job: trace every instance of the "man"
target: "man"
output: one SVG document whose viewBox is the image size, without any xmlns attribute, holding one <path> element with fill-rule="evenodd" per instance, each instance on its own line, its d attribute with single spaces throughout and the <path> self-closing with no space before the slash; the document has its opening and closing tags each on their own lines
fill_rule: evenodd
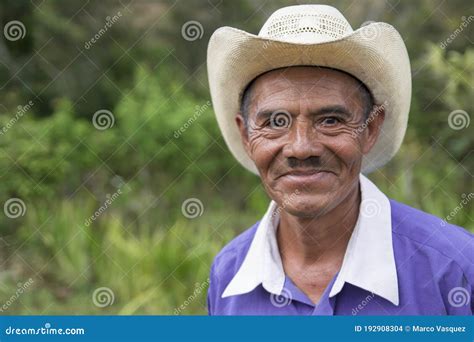
<svg viewBox="0 0 474 342">
<path fill-rule="evenodd" d="M 474 236 L 463 229 L 446 223 L 440 219 L 389 199 L 364 175 L 387 163 L 398 150 L 406 130 L 411 94 L 411 78 L 409 60 L 403 40 L 393 27 L 384 23 L 373 23 L 354 31 L 340 12 L 331 6 L 301 5 L 282 8 L 271 15 L 257 36 L 229 27 L 220 28 L 212 35 L 208 50 L 208 65 L 210 88 L 217 119 L 224 138 L 234 156 L 244 167 L 259 175 L 266 191 L 272 200 L 262 219 L 228 244 L 215 259 L 211 269 L 208 307 L 210 315 L 472 315 L 474 308 L 472 296 L 474 283 Z"/>
</svg>

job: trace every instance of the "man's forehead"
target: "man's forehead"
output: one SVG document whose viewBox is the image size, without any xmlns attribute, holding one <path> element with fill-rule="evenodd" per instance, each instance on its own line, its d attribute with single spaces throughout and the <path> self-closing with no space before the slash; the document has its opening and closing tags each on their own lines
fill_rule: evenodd
<svg viewBox="0 0 474 342">
<path fill-rule="evenodd" d="M 317 87 L 330 89 L 338 85 L 350 85 L 357 86 L 358 82 L 355 78 L 344 72 L 334 69 L 316 66 L 293 66 L 269 71 L 255 79 L 253 88 L 261 91 L 265 91 L 274 93 L 286 89 L 295 89 L 305 87 Z"/>
<path fill-rule="evenodd" d="M 298 102 L 302 101 L 309 102 L 333 101 L 340 102 L 352 102 L 353 94 L 357 93 L 360 85 L 355 78 L 343 72 L 327 68 L 317 67 L 289 67 L 289 68 L 273 70 L 262 75 L 256 79 L 252 87 L 252 104 L 257 108 L 268 105 L 276 105 L 279 103 Z"/>
</svg>

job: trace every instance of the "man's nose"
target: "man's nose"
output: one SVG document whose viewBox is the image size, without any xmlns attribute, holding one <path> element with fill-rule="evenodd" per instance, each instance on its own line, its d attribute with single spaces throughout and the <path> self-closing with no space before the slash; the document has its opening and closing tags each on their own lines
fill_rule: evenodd
<svg viewBox="0 0 474 342">
<path fill-rule="evenodd" d="M 311 120 L 305 119 L 297 119 L 299 118 L 293 120 L 293 121 L 287 136 L 288 140 L 283 150 L 283 156 L 287 158 L 293 157 L 302 160 L 304 160 L 310 157 L 320 157 L 323 151 L 323 146 L 316 131 L 313 127 Z"/>
</svg>

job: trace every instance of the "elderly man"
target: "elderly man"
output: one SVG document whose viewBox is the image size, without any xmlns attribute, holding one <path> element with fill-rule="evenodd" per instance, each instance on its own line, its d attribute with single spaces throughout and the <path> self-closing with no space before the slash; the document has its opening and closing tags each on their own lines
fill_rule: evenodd
<svg viewBox="0 0 474 342">
<path fill-rule="evenodd" d="M 387 163 L 398 150 L 406 129 L 411 93 L 411 78 L 409 60 L 403 40 L 393 27 L 384 23 L 372 23 L 354 31 L 339 11 L 332 7 L 319 5 L 302 5 L 282 8 L 271 15 L 257 36 L 229 27 L 220 28 L 212 35 L 208 50 L 208 65 L 210 88 L 217 119 L 224 138 L 234 156 L 244 167 L 259 175 L 266 191 L 272 200 L 262 219 L 228 244 L 215 259 L 211 269 L 208 307 L 210 315 L 469 315 L 473 314 L 474 262 L 474 236 L 462 228 L 450 225 L 435 217 L 387 198 L 363 173 L 368 173 Z"/>
</svg>

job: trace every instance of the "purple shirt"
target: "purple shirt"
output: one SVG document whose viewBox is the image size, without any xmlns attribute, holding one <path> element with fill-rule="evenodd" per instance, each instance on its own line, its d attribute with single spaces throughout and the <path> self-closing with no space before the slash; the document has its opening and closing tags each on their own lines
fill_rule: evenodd
<svg viewBox="0 0 474 342">
<path fill-rule="evenodd" d="M 268 291 L 269 286 L 252 285 L 242 293 L 222 297 L 224 292 L 243 264 L 261 222 L 258 222 L 233 240 L 217 255 L 211 269 L 208 297 L 208 311 L 210 315 L 472 315 L 474 310 L 474 235 L 460 227 L 451 225 L 436 217 L 389 199 L 391 223 L 391 237 L 396 268 L 395 280 L 389 283 L 394 284 L 398 291 L 396 299 L 391 301 L 379 295 L 353 284 L 346 279 L 337 290 L 337 294 L 329 295 L 341 271 L 334 276 L 316 305 L 284 274 L 283 290 L 272 293 Z M 360 268 L 363 281 L 370 273 Z M 374 273 L 385 272 L 383 268 L 370 270 Z M 384 294 L 383 289 L 378 293 Z"/>
</svg>

